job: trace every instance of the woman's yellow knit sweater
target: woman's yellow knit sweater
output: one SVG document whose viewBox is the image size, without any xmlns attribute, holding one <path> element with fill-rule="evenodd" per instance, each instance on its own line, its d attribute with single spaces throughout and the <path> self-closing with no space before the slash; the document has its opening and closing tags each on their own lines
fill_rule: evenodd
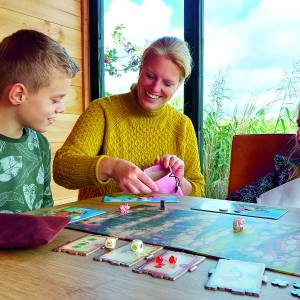
<svg viewBox="0 0 300 300">
<path fill-rule="evenodd" d="M 112 179 L 105 182 L 98 182 L 96 174 L 96 165 L 102 155 L 129 160 L 143 170 L 153 165 L 155 157 L 170 154 L 176 155 L 185 162 L 185 177 L 192 185 L 192 195 L 202 196 L 204 192 L 204 179 L 200 172 L 200 165 L 196 138 L 193 126 L 189 118 L 167 104 L 157 111 L 149 112 L 140 107 L 134 90 L 129 93 L 112 96 L 96 100 L 91 103 L 85 112 L 81 115 L 63 146 L 57 152 L 54 160 L 53 175 L 55 182 L 67 188 L 74 189 L 84 189 L 82 198 L 119 192 L 116 182 Z"/>
</svg>

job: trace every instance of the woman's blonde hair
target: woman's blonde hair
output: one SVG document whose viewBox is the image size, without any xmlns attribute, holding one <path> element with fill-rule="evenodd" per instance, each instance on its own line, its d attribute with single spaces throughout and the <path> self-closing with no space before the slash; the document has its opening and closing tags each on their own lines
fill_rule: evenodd
<svg viewBox="0 0 300 300">
<path fill-rule="evenodd" d="M 192 67 L 192 59 L 189 48 L 188 44 L 184 41 L 176 37 L 169 36 L 165 36 L 158 39 L 153 42 L 144 50 L 141 61 L 140 71 L 146 63 L 153 57 L 157 56 L 161 56 L 169 59 L 178 66 L 181 72 L 181 81 L 185 80 L 190 76 Z"/>
</svg>

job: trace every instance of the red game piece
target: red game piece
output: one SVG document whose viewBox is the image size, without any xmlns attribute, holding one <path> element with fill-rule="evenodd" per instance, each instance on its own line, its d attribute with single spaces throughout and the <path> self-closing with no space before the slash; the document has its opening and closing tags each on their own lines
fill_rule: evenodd
<svg viewBox="0 0 300 300">
<path fill-rule="evenodd" d="M 169 258 L 169 263 L 171 264 L 175 264 L 177 260 L 178 259 L 174 256 L 172 254 Z"/>
<path fill-rule="evenodd" d="M 155 260 L 156 263 L 158 264 L 162 264 L 163 262 L 163 257 L 161 256 L 157 256 Z"/>
</svg>

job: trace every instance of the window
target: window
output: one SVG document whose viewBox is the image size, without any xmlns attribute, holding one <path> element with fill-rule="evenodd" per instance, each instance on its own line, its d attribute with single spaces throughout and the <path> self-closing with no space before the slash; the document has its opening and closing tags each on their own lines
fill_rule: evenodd
<svg viewBox="0 0 300 300">
<path fill-rule="evenodd" d="M 207 197 L 224 198 L 227 191 L 227 181 L 229 166 L 231 141 L 234 134 L 243 133 L 296 132 L 296 106 L 300 99 L 300 43 L 300 2 L 291 0 L 223 0 L 205 0 L 204 5 L 204 129 L 205 174 L 207 185 Z"/>
<path fill-rule="evenodd" d="M 179 37 L 183 39 L 184 34 L 183 29 L 183 2 L 175 0 L 130 0 L 106 0 L 104 3 L 104 30 L 105 66 L 105 94 L 125 93 L 129 91 L 131 85 L 137 81 L 138 75 L 139 61 L 143 50 L 149 43 L 158 38 L 165 35 L 171 35 Z M 174 96 L 171 104 L 182 111 L 183 105 L 183 87 Z"/>
</svg>

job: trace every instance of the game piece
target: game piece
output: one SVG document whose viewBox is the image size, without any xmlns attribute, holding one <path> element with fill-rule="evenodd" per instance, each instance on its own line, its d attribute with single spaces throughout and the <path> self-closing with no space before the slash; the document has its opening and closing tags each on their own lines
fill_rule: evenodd
<svg viewBox="0 0 300 300">
<path fill-rule="evenodd" d="M 237 260 L 232 260 L 220 259 L 215 269 L 209 278 L 207 284 L 205 285 L 205 289 L 218 290 L 216 289 L 229 291 L 235 294 L 245 295 L 259 296 L 262 284 L 263 277 L 265 269 L 265 265 L 261 263 L 255 263 Z"/>
<path fill-rule="evenodd" d="M 57 216 L 64 216 L 70 218 L 69 224 L 70 223 L 71 223 L 89 218 L 100 214 L 104 214 L 106 211 L 102 210 L 92 209 L 88 208 L 74 207 L 67 206 L 67 207 L 52 209 L 49 210 L 36 213 L 37 215 L 46 216 L 54 215 Z"/>
<path fill-rule="evenodd" d="M 277 286 L 281 288 L 285 288 L 289 286 L 289 282 L 281 279 L 279 278 L 277 278 L 273 280 L 272 279 L 271 283 L 273 286 Z"/>
<path fill-rule="evenodd" d="M 136 239 L 132 241 L 131 246 L 131 250 L 138 253 L 142 253 L 143 251 L 143 242 L 140 240 Z"/>
<path fill-rule="evenodd" d="M 142 253 L 135 252 L 131 250 L 131 245 L 129 242 L 128 244 L 104 254 L 100 255 L 97 256 L 93 258 L 96 261 L 103 261 L 108 262 L 115 265 L 119 265 L 129 267 L 137 263 L 146 258 L 146 259 L 156 253 L 162 249 L 162 247 L 153 245 L 145 244 L 144 245 L 144 249 Z"/>
<path fill-rule="evenodd" d="M 236 232 L 241 232 L 244 228 L 245 223 L 244 219 L 234 219 L 233 222 L 233 231 Z"/>
<path fill-rule="evenodd" d="M 173 255 L 172 254 L 169 258 L 169 263 L 171 264 L 175 264 L 177 260 L 177 258 Z"/>
<path fill-rule="evenodd" d="M 123 215 L 127 215 L 129 211 L 130 207 L 128 204 L 129 203 L 124 203 L 126 204 L 121 204 L 119 208 L 120 214 Z"/>
<path fill-rule="evenodd" d="M 298 289 L 294 290 L 292 290 L 291 293 L 291 295 L 296 297 L 300 298 L 300 290 Z"/>
<path fill-rule="evenodd" d="M 298 281 L 293 283 L 293 287 L 296 289 L 300 289 L 300 282 Z"/>
<path fill-rule="evenodd" d="M 155 259 L 156 264 L 162 264 L 164 260 L 162 256 L 157 256 Z"/>
<path fill-rule="evenodd" d="M 191 269 L 192 270 L 200 263 L 205 259 L 203 256 L 198 256 L 185 253 L 181 252 L 169 251 L 164 252 L 166 253 L 161 254 L 161 259 L 157 260 L 156 258 L 149 260 L 140 266 L 133 268 L 132 272 L 148 274 L 152 276 L 169 280 L 175 280 Z M 177 262 L 173 264 L 167 263 L 163 263 L 163 261 L 167 261 L 170 256 L 173 256 L 177 258 Z"/>
<path fill-rule="evenodd" d="M 160 210 L 165 210 L 165 200 L 161 200 L 160 203 Z"/>
<path fill-rule="evenodd" d="M 116 237 L 107 237 L 105 241 L 105 248 L 110 249 L 115 249 L 116 245 L 116 241 L 119 239 Z"/>
<path fill-rule="evenodd" d="M 98 235 L 86 235 L 77 239 L 66 243 L 60 246 L 53 249 L 54 252 L 62 252 L 70 254 L 77 255 L 86 256 L 104 247 L 104 245 L 106 237 L 105 237 Z"/>
<path fill-rule="evenodd" d="M 174 195 L 161 195 L 137 194 L 118 194 L 120 195 L 104 196 L 103 201 L 107 203 L 125 202 L 130 203 L 142 203 L 146 202 L 153 203 L 161 203 L 159 202 L 164 199 L 165 203 L 175 203 L 179 202 L 179 199 Z"/>
<path fill-rule="evenodd" d="M 271 207 L 260 205 L 249 203 L 244 203 L 242 204 L 234 201 L 230 202 L 219 200 L 215 200 L 211 199 L 208 201 L 202 202 L 190 208 L 193 210 L 208 211 L 212 212 L 229 214 L 240 215 L 262 218 L 274 219 L 278 219 L 286 213 L 288 209 Z"/>
</svg>

